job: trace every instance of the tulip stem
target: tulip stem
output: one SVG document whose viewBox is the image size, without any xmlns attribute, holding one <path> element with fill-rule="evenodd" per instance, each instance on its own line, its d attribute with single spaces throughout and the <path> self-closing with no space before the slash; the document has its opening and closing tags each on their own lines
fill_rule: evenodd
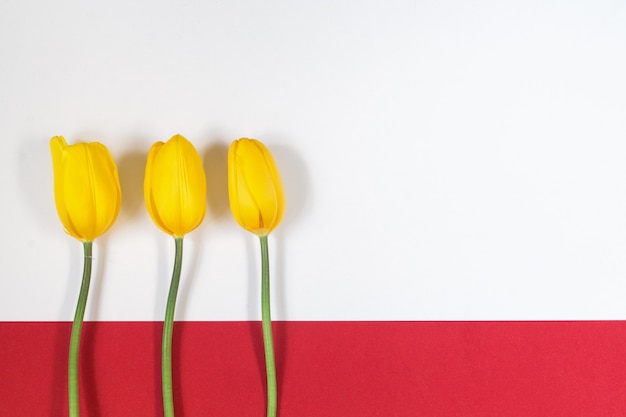
<svg viewBox="0 0 626 417">
<path fill-rule="evenodd" d="M 80 413 L 79 402 L 79 391 L 78 376 L 79 354 L 81 334 L 84 315 L 89 290 L 91 274 L 92 260 L 92 241 L 83 241 L 84 255 L 84 267 L 80 291 L 71 332 L 68 365 L 68 387 L 69 413 L 70 417 L 78 417 Z"/>
<path fill-rule="evenodd" d="M 183 244 L 183 237 L 175 237 L 175 257 L 174 268 L 168 296 L 163 330 L 162 347 L 162 390 L 164 410 L 165 417 L 174 417 L 174 409 L 172 387 L 172 377 L 171 354 L 173 328 L 175 307 L 182 266 Z"/>
<path fill-rule="evenodd" d="M 269 269 L 268 240 L 267 236 L 261 236 L 260 240 L 262 260 L 262 289 L 261 293 L 263 338 L 264 342 L 267 385 L 267 417 L 276 417 L 277 397 L 276 374 L 273 341 L 271 316 L 270 307 L 270 282 Z"/>
</svg>

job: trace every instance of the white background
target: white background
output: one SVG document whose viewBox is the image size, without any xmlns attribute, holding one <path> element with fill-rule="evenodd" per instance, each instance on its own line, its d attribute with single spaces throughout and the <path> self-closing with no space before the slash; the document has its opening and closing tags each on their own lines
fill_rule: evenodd
<svg viewBox="0 0 626 417">
<path fill-rule="evenodd" d="M 153 225 L 144 207 L 142 189 L 146 153 L 153 142 L 181 133 L 195 144 L 204 161 L 208 179 L 208 215 L 201 227 L 185 238 L 185 258 L 176 316 L 177 320 L 247 320 L 259 318 L 259 250 L 256 238 L 238 227 L 228 211 L 225 156 L 231 141 L 243 136 L 261 139 L 273 152 L 283 176 L 288 206 L 284 222 L 271 236 L 273 315 L 277 320 L 391 320 L 626 319 L 626 2 L 616 1 L 162 1 L 109 0 L 105 2 L 1 0 L 0 5 L 0 230 L 0 320 L 72 320 L 82 267 L 82 245 L 65 234 L 55 212 L 49 138 L 63 134 L 69 143 L 98 140 L 108 146 L 119 167 L 123 196 L 122 212 L 112 230 L 96 241 L 94 272 L 86 320 L 162 320 L 172 265 L 174 242 Z"/>
</svg>

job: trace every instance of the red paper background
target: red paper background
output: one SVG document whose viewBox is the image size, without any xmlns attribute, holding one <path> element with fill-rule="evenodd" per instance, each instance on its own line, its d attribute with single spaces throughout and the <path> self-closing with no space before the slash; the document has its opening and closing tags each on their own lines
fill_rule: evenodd
<svg viewBox="0 0 626 417">
<path fill-rule="evenodd" d="M 626 322 L 278 322 L 274 323 L 279 393 L 279 417 L 306 417 L 433 416 L 441 417 L 518 416 L 622 416 L 626 407 Z M 264 417 L 265 413 L 264 368 L 260 322 L 179 322 L 175 324 L 173 349 L 175 410 L 177 417 L 212 416 Z M 162 324 L 157 322 L 89 322 L 84 325 L 80 365 L 82 417 L 151 417 L 162 415 L 160 391 L 160 344 Z M 0 416 L 52 417 L 67 415 L 66 372 L 71 323 L 0 323 Z"/>
</svg>

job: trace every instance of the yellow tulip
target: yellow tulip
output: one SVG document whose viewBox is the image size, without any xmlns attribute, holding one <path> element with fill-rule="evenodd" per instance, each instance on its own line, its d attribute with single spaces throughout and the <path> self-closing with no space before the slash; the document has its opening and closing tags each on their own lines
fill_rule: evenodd
<svg viewBox="0 0 626 417">
<path fill-rule="evenodd" d="M 103 234 L 113 225 L 120 211 L 121 199 L 121 192 L 118 175 L 117 168 L 113 159 L 105 146 L 97 142 L 68 145 L 62 136 L 56 136 L 51 139 L 50 144 L 53 164 L 55 200 L 58 215 L 67 233 L 78 240 L 85 242 L 91 241 Z"/>
<path fill-rule="evenodd" d="M 144 183 L 144 197 L 148 211 L 154 222 L 162 231 L 174 237 L 181 237 L 198 227 L 204 219 L 206 208 L 206 179 L 200 156 L 192 144 L 181 135 L 175 135 L 166 143 L 158 142 L 153 145 L 148 154 Z"/>
<path fill-rule="evenodd" d="M 228 155 L 228 183 L 230 206 L 234 217 L 241 227 L 259 236 L 266 236 L 279 225 L 284 213 L 285 205 L 284 193 L 280 175 L 275 162 L 270 152 L 263 143 L 254 139 L 242 138 L 231 143 Z"/>
</svg>

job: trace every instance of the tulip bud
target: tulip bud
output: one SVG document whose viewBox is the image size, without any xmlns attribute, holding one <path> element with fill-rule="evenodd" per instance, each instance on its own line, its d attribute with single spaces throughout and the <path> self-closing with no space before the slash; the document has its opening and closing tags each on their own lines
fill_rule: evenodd
<svg viewBox="0 0 626 417">
<path fill-rule="evenodd" d="M 164 232 L 174 237 L 181 237 L 198 227 L 204 219 L 206 208 L 206 179 L 200 156 L 192 144 L 181 135 L 175 135 L 166 143 L 158 142 L 153 145 L 148 154 L 144 183 L 144 197 L 148 212 L 156 225 Z"/>
<path fill-rule="evenodd" d="M 113 159 L 105 146 L 97 142 L 68 145 L 62 136 L 54 136 L 50 142 L 54 175 L 54 187 L 56 208 L 60 219 L 67 233 L 78 240 L 85 242 L 92 241 L 103 234 L 113 225 L 120 211 L 121 199 L 121 191 L 118 175 L 117 168 Z"/>
<path fill-rule="evenodd" d="M 264 144 L 254 139 L 242 138 L 231 143 L 228 154 L 228 183 L 230 206 L 234 217 L 241 227 L 259 236 L 266 236 L 277 227 L 283 217 L 285 206 L 285 200 L 283 188 L 278 169 L 271 154 Z"/>
</svg>

